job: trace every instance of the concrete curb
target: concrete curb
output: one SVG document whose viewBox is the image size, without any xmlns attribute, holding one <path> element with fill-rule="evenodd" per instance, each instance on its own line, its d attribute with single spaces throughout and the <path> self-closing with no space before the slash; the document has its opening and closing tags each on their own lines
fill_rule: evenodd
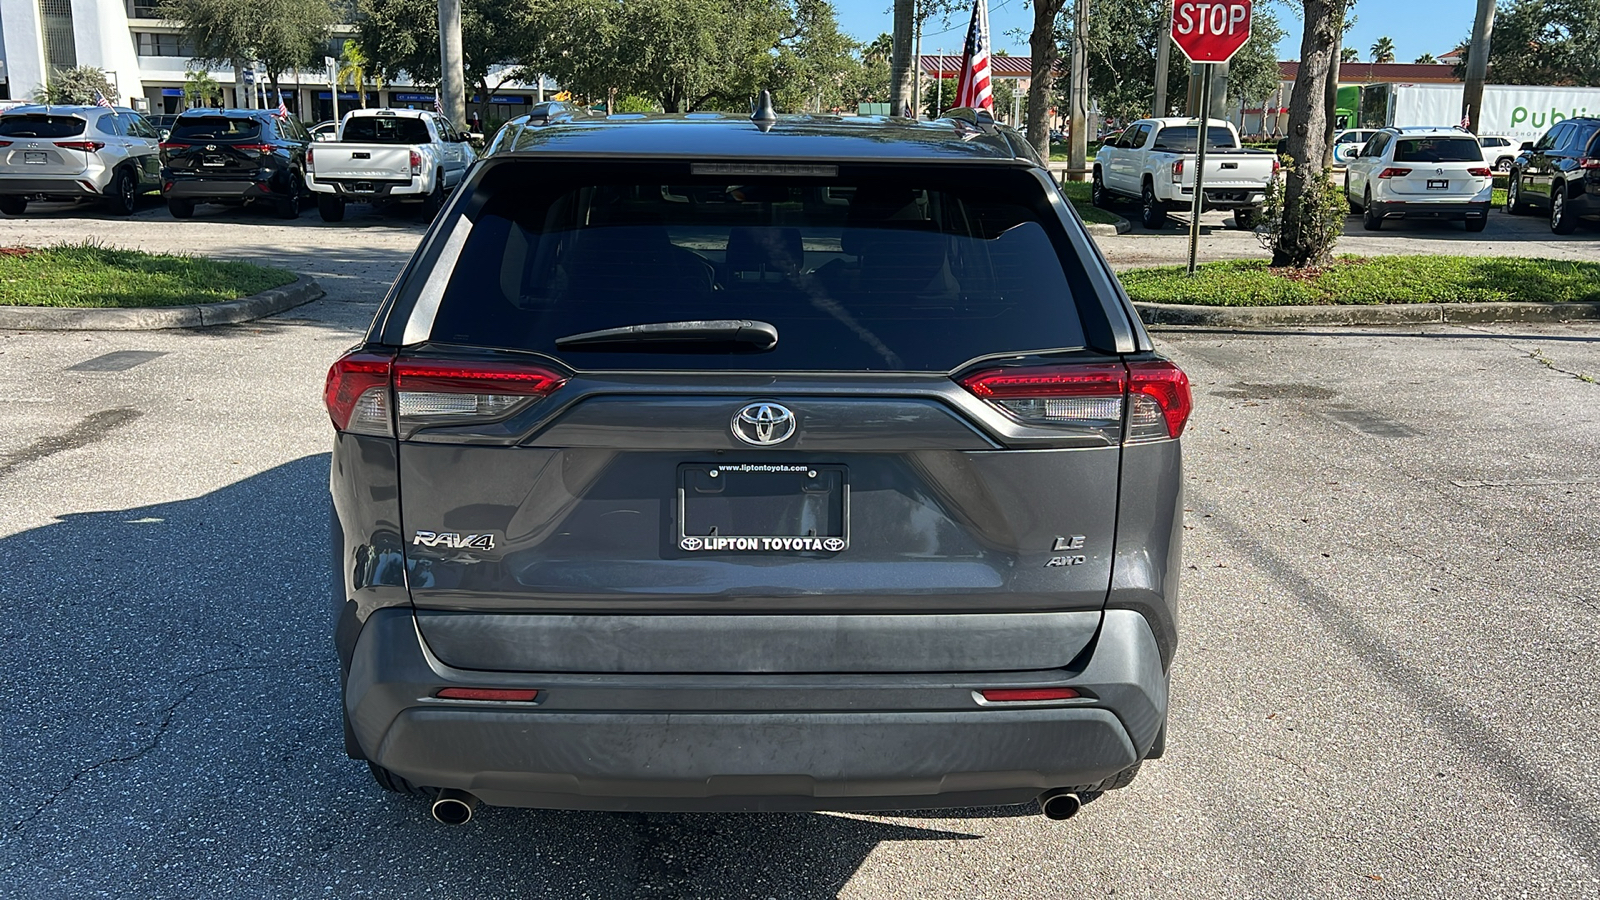
<svg viewBox="0 0 1600 900">
<path fill-rule="evenodd" d="M 1132 227 L 1131 222 L 1119 216 L 1117 222 L 1112 224 L 1102 223 L 1085 223 L 1086 230 L 1092 235 L 1113 236 L 1130 232 Z"/>
<path fill-rule="evenodd" d="M 1319 306 L 1224 307 L 1136 302 L 1134 306 L 1145 324 L 1238 327 L 1313 325 L 1402 325 L 1427 324 L 1553 323 L 1600 319 L 1600 302 L 1535 303 L 1529 302 L 1445 303 Z"/>
<path fill-rule="evenodd" d="M 275 314 L 320 298 L 325 293 L 313 278 L 302 275 L 290 284 L 236 300 L 196 305 L 148 308 L 77 308 L 0 306 L 0 330 L 90 330 L 95 331 L 148 330 L 201 327 L 244 322 Z"/>
</svg>

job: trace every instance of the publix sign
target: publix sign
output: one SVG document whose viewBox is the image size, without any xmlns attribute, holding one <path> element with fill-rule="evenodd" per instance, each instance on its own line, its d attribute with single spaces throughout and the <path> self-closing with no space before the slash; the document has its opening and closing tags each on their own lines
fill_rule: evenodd
<svg viewBox="0 0 1600 900">
<path fill-rule="evenodd" d="M 1513 130 L 1526 126 L 1536 131 L 1542 131 L 1555 124 L 1570 118 L 1585 117 L 1589 115 L 1588 107 L 1575 107 L 1567 114 L 1553 107 L 1549 109 L 1548 114 L 1522 106 L 1518 106 L 1512 110 L 1510 121 Z"/>
</svg>

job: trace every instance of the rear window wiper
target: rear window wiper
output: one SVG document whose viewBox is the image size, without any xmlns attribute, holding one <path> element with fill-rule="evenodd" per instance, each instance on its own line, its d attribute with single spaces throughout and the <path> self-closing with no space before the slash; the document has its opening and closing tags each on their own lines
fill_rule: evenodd
<svg viewBox="0 0 1600 900">
<path fill-rule="evenodd" d="M 626 326 L 565 336 L 555 339 L 556 347 L 566 349 L 611 349 L 641 352 L 684 350 L 707 352 L 761 352 L 770 350 L 778 344 L 777 328 L 768 322 L 752 320 L 694 320 Z"/>
</svg>

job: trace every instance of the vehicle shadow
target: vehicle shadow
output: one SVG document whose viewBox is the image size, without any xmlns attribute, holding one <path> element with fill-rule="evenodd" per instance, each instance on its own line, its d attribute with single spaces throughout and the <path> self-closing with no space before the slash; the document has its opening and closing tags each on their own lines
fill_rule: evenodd
<svg viewBox="0 0 1600 900">
<path fill-rule="evenodd" d="M 294 460 L 197 497 L 125 509 L 65 514 L 53 522 L 0 538 L 0 611 L 7 619 L 8 676 L 0 685 L 0 720 L 7 760 L 0 810 L 0 895 L 16 898 L 80 896 L 539 896 L 833 897 L 881 841 L 979 840 L 965 831 L 823 814 L 610 814 L 483 808 L 472 825 L 451 829 L 432 822 L 423 799 L 384 793 L 342 749 L 327 542 L 327 454 Z"/>
</svg>

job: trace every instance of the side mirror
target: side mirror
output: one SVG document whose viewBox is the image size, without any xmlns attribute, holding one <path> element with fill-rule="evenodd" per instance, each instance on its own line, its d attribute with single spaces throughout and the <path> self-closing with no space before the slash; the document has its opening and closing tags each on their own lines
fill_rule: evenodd
<svg viewBox="0 0 1600 900">
<path fill-rule="evenodd" d="M 1361 154 L 1361 147 L 1354 147 L 1348 151 L 1346 155 L 1350 159 L 1360 158 Z"/>
<path fill-rule="evenodd" d="M 159 140 L 162 142 L 166 142 L 170 136 L 171 132 L 172 131 L 169 129 L 164 128 L 159 130 Z"/>
<path fill-rule="evenodd" d="M 1525 141 L 1520 145 L 1520 150 L 1524 151 L 1528 151 L 1534 149 L 1534 143 L 1530 141 Z"/>
</svg>

